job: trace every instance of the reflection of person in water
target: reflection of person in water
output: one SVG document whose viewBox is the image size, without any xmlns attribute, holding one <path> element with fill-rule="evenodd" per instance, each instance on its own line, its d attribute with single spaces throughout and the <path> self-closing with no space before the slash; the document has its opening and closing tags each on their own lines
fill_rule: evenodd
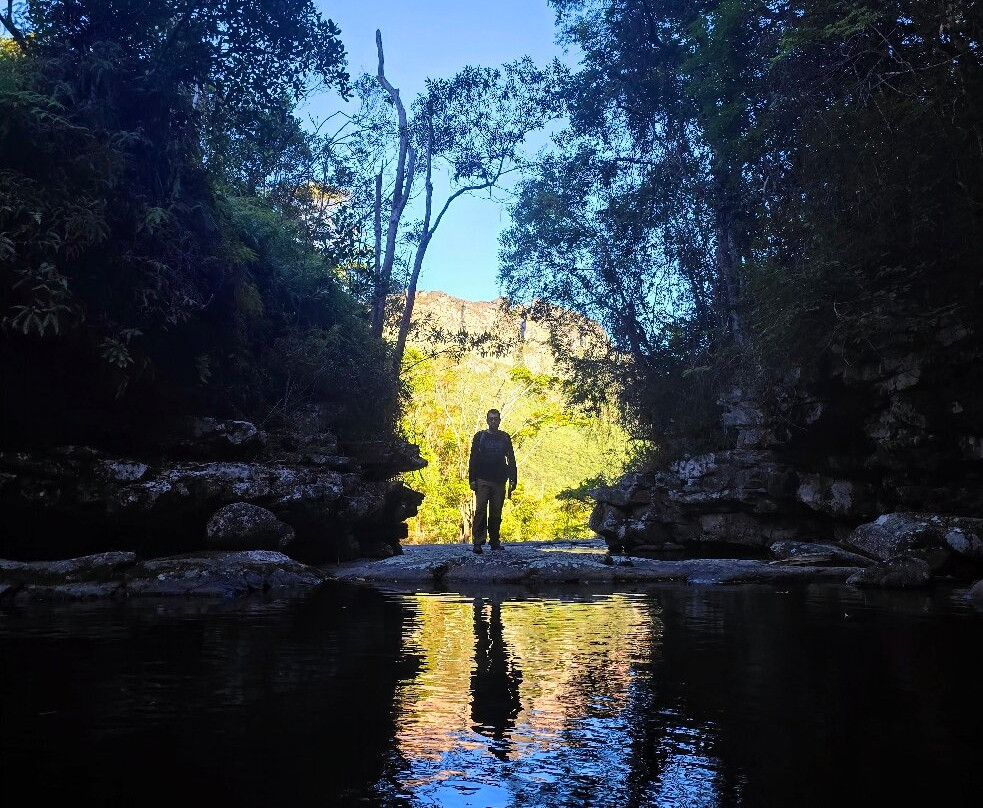
<svg viewBox="0 0 983 808">
<path fill-rule="evenodd" d="M 502 761 L 507 760 L 511 745 L 507 733 L 514 725 L 521 708 L 519 688 L 522 678 L 521 671 L 509 652 L 504 639 L 500 600 L 476 598 L 474 604 L 475 665 L 471 677 L 471 717 L 476 731 L 493 739 L 489 750 Z"/>
</svg>

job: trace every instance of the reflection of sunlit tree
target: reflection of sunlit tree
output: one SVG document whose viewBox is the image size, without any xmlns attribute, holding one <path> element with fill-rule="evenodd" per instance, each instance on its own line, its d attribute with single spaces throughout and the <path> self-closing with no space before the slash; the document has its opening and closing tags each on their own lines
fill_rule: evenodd
<svg viewBox="0 0 983 808">
<path fill-rule="evenodd" d="M 419 675 L 398 687 L 396 697 L 395 740 L 404 770 L 395 776 L 397 789 L 412 794 L 413 804 L 454 805 L 466 794 L 473 805 L 589 805 L 596 808 L 684 805 L 723 806 L 722 795 L 734 794 L 741 771 L 728 768 L 718 754 L 720 732 L 712 718 L 696 716 L 685 698 L 694 669 L 692 662 L 662 678 L 653 672 L 669 664 L 665 657 L 667 632 L 662 613 L 648 597 L 620 594 L 573 601 L 543 600 L 504 601 L 500 607 L 499 659 L 481 659 L 474 649 L 490 636 L 497 602 L 477 598 L 489 632 L 476 621 L 473 605 L 457 596 L 407 595 L 406 602 L 417 618 L 403 643 L 420 658 Z M 504 689 L 496 700 L 490 687 L 483 695 L 489 715 L 477 726 L 468 704 L 479 696 L 472 681 L 476 663 L 495 667 Z M 702 674 L 718 682 L 719 660 Z M 515 704 L 513 688 L 518 689 L 519 705 Z"/>
<path fill-rule="evenodd" d="M 414 599 L 413 605 L 419 617 L 403 645 L 418 654 L 421 661 L 420 671 L 416 678 L 404 685 L 400 692 L 397 745 L 409 760 L 438 759 L 456 739 L 453 735 L 469 725 L 469 702 L 468 681 L 472 655 L 472 609 L 470 603 L 419 597 Z"/>
<path fill-rule="evenodd" d="M 521 668 L 519 698 L 521 705 L 510 740 L 518 759 L 550 747 L 551 741 L 576 730 L 580 720 L 615 720 L 629 704 L 634 661 L 650 657 L 654 626 L 647 610 L 630 596 L 616 595 L 584 603 L 549 601 L 510 601 L 501 606 L 504 640 L 510 656 Z M 466 750 L 486 750 L 487 741 L 473 731 L 470 718 L 470 678 L 474 663 L 473 607 L 470 602 L 422 595 L 411 598 L 418 618 L 404 644 L 421 656 L 420 674 L 398 691 L 397 745 L 408 761 L 436 761 Z"/>
</svg>

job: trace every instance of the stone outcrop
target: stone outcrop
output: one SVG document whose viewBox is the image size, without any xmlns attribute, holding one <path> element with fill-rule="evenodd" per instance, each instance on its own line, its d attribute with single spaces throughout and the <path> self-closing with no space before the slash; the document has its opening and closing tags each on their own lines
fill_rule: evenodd
<svg viewBox="0 0 983 808">
<path fill-rule="evenodd" d="M 442 589 L 449 587 L 459 589 L 473 585 L 505 584 L 532 587 L 563 585 L 643 585 L 670 582 L 697 584 L 781 584 L 817 582 L 844 583 L 857 569 L 851 564 L 791 564 L 750 559 L 685 559 L 661 560 L 642 558 L 615 558 L 605 551 L 603 542 L 586 541 L 526 542 L 504 545 L 502 549 L 477 556 L 465 544 L 410 546 L 402 555 L 381 561 L 342 563 L 328 571 L 333 579 L 408 585 L 427 585 Z"/>
<path fill-rule="evenodd" d="M 0 557 L 22 560 L 56 559 L 114 550 L 137 552 L 141 557 L 157 557 L 214 548 L 280 550 L 301 562 L 314 563 L 369 556 L 398 553 L 406 530 L 405 520 L 414 514 L 423 496 L 405 486 L 396 476 L 425 466 L 416 446 L 396 441 L 364 441 L 342 446 L 326 427 L 316 406 L 301 413 L 291 426 L 267 433 L 248 422 L 202 419 L 189 423 L 181 432 L 132 457 L 110 455 L 88 446 L 63 446 L 44 452 L 0 452 L 0 502 L 5 518 Z"/>
<path fill-rule="evenodd" d="M 239 597 L 257 594 L 284 594 L 309 590 L 322 584 L 327 577 L 316 568 L 300 563 L 281 553 L 259 550 L 242 552 L 206 552 L 140 561 L 133 552 L 111 552 L 53 562 L 19 562 L 0 559 L 0 601 L 32 601 L 114 599 L 137 597 Z"/>
<path fill-rule="evenodd" d="M 869 335 L 867 350 L 848 357 L 832 355 L 808 370 L 791 370 L 776 380 L 761 373 L 747 374 L 720 399 L 720 424 L 732 443 L 730 449 L 680 458 L 659 471 L 628 475 L 612 486 L 596 489 L 590 525 L 614 551 L 642 555 L 737 553 L 763 557 L 785 542 L 815 543 L 868 556 L 873 562 L 906 568 L 905 574 L 883 575 L 884 580 L 919 579 L 921 564 L 896 560 L 918 558 L 935 575 L 983 576 L 978 525 L 983 514 L 983 399 L 983 347 L 980 334 L 951 308 L 930 314 L 898 308 L 880 313 L 892 325 Z M 865 571 L 857 580 L 875 580 L 875 571 Z"/>
<path fill-rule="evenodd" d="M 291 526 L 279 520 L 274 513 L 264 508 L 244 502 L 235 502 L 216 511 L 206 525 L 206 543 L 216 549 L 236 550 L 241 549 L 288 549 L 295 539 L 296 534 Z"/>
<path fill-rule="evenodd" d="M 412 584 L 436 587 L 482 585 L 552 586 L 629 584 L 633 586 L 669 582 L 702 584 L 844 582 L 856 569 L 850 564 L 831 564 L 817 558 L 801 564 L 740 559 L 720 559 L 657 561 L 646 559 L 614 559 L 597 540 L 580 541 L 528 542 L 509 545 L 477 557 L 467 544 L 418 545 L 383 560 L 360 559 L 329 565 L 307 566 L 275 551 L 203 552 L 141 560 L 132 552 L 113 552 L 54 562 L 17 562 L 0 560 L 0 602 L 181 597 L 231 598 L 267 594 L 303 594 L 327 580 Z"/>
</svg>

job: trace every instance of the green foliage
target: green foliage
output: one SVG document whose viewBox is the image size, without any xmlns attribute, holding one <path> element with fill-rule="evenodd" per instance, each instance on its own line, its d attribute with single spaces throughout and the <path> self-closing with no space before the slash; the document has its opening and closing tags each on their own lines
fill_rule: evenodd
<svg viewBox="0 0 983 808">
<path fill-rule="evenodd" d="M 591 418 L 565 405 L 561 380 L 502 359 L 469 352 L 457 357 L 427 357 L 413 346 L 403 360 L 411 389 L 402 428 L 409 439 L 418 444 L 429 466 L 407 477 L 410 485 L 424 494 L 424 500 L 410 526 L 410 541 L 421 543 L 452 542 L 469 536 L 474 499 L 467 480 L 468 457 L 473 433 L 485 427 L 484 415 L 492 405 L 503 412 L 503 428 L 513 436 L 520 482 L 503 512 L 502 539 L 516 541 L 589 536 L 587 523 L 593 503 L 579 487 L 584 479 L 602 474 L 613 477 L 622 469 L 627 450 L 627 438 L 611 417 Z"/>
<path fill-rule="evenodd" d="M 450 79 L 428 79 L 426 90 L 412 104 L 414 135 L 423 155 L 429 151 L 434 161 L 441 160 L 447 162 L 451 188 L 455 191 L 468 186 L 486 187 L 496 182 L 503 171 L 511 171 L 521 160 L 521 147 L 529 133 L 541 129 L 556 115 L 557 109 L 553 87 L 556 78 L 551 71 L 537 68 L 529 57 L 496 68 L 467 66 Z"/>
<path fill-rule="evenodd" d="M 0 316 L 4 375 L 23 379 L 19 389 L 5 392 L 5 440 L 45 440 L 59 433 L 65 411 L 101 412 L 121 437 L 129 426 L 190 413 L 254 419 L 285 417 L 307 402 L 327 403 L 335 427 L 361 433 L 394 430 L 399 390 L 384 346 L 369 336 L 360 306 L 344 291 L 338 266 L 353 257 L 339 239 L 329 245 L 322 219 L 310 214 L 310 161 L 317 143 L 302 134 L 293 107 L 319 81 L 347 93 L 344 53 L 334 25 L 319 18 L 310 0 L 263 0 L 245 5 L 221 0 L 184 4 L 119 0 L 33 0 L 15 9 L 13 33 L 0 52 Z M 52 376 L 64 387 L 56 400 L 49 395 Z"/>
<path fill-rule="evenodd" d="M 220 274 L 209 270 L 209 219 L 210 195 L 204 175 L 172 142 L 153 143 L 136 129 L 123 128 L 111 102 L 114 86 L 125 81 L 122 70 L 106 55 L 116 51 L 106 43 L 75 59 L 28 56 L 0 60 L 8 89 L 0 94 L 0 228 L 5 238 L 0 275 L 9 325 L 37 323 L 40 336 L 65 333 L 67 325 L 92 327 L 101 339 L 112 339 L 121 329 L 172 326 L 185 321 L 213 295 Z M 183 180 L 165 190 L 159 187 L 159 176 L 147 174 L 148 163 Z M 91 95 L 82 101 L 78 94 L 91 83 Z M 111 118 L 116 125 L 107 130 Z"/>
<path fill-rule="evenodd" d="M 222 251 L 236 279 L 220 300 L 206 339 L 212 350 L 195 358 L 213 395 L 228 396 L 242 408 L 286 419 L 299 408 L 315 401 L 331 405 L 335 424 L 351 433 L 393 428 L 398 405 L 398 390 L 388 370 L 389 357 L 384 345 L 370 337 L 362 308 L 343 291 L 335 269 L 303 239 L 304 227 L 275 210 L 270 203 L 254 197 L 227 197 L 219 207 L 223 231 Z"/>
<path fill-rule="evenodd" d="M 611 337 L 612 347 L 569 360 L 578 397 L 597 401 L 613 390 L 632 429 L 659 446 L 662 462 L 676 454 L 728 446 L 731 438 L 720 428 L 716 402 L 743 370 L 762 366 L 780 376 L 787 369 L 866 352 L 891 325 L 890 308 L 924 312 L 926 324 L 937 311 L 955 309 L 966 322 L 979 321 L 978 243 L 983 192 L 983 53 L 979 46 L 983 20 L 978 3 L 935 5 L 903 0 L 788 5 L 748 1 L 554 0 L 562 37 L 581 48 L 584 58 L 559 91 L 571 119 L 533 174 L 521 184 L 511 226 L 502 239 L 502 278 L 509 295 L 531 306 L 571 311 L 596 319 Z"/>
<path fill-rule="evenodd" d="M 62 320 L 72 313 L 72 299 L 69 292 L 67 279 L 56 270 L 50 263 L 45 262 L 40 264 L 35 272 L 21 270 L 16 273 L 20 276 L 12 285 L 12 290 L 17 290 L 26 285 L 30 286 L 25 297 L 28 302 L 11 306 L 10 313 L 2 319 L 2 325 L 27 335 L 34 333 L 43 338 L 49 329 L 56 335 L 60 332 Z"/>
<path fill-rule="evenodd" d="M 231 0 L 200 0 L 177 7 L 168 0 L 27 0 L 14 8 L 13 22 L 25 37 L 28 52 L 41 55 L 64 54 L 85 55 L 103 43 L 115 43 L 119 60 L 141 64 L 147 71 L 133 77 L 148 88 L 155 83 L 166 98 L 180 86 L 211 88 L 219 104 L 227 110 L 267 110 L 281 107 L 284 99 L 296 103 L 315 80 L 348 92 L 344 50 L 335 24 L 321 18 L 312 0 L 255 0 L 247 5 Z M 108 59 L 102 66 L 110 70 Z"/>
<path fill-rule="evenodd" d="M 983 154 L 967 145 L 983 137 L 983 59 L 977 46 L 983 18 L 976 6 L 959 4 L 948 10 L 905 1 L 821 6 L 784 32 L 772 68 L 775 83 L 789 89 L 786 97 L 775 96 L 773 116 L 796 151 L 772 192 L 770 238 L 748 266 L 749 318 L 755 337 L 755 349 L 766 363 L 781 366 L 803 364 L 829 351 L 851 362 L 891 326 L 883 311 L 901 306 L 922 311 L 928 319 L 938 308 L 953 306 L 971 321 L 978 318 L 977 256 L 972 246 L 979 234 L 979 209 L 983 195 Z"/>
</svg>

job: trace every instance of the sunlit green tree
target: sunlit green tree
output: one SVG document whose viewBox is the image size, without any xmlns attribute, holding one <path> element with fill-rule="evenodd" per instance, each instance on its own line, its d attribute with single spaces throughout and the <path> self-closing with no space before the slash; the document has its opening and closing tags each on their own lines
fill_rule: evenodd
<svg viewBox="0 0 983 808">
<path fill-rule="evenodd" d="M 410 541 L 422 543 L 469 541 L 474 497 L 468 485 L 467 472 L 472 436 L 485 426 L 485 412 L 493 406 L 503 412 L 503 428 L 513 436 L 520 482 L 503 512 L 502 539 L 509 542 L 588 536 L 589 498 L 578 485 L 587 478 L 614 477 L 622 470 L 627 451 L 626 439 L 615 421 L 587 417 L 566 406 L 560 379 L 544 374 L 537 374 L 505 357 L 483 356 L 475 352 L 452 357 L 429 357 L 412 348 L 405 360 L 412 395 L 403 421 L 407 437 L 419 444 L 429 466 L 411 476 L 410 484 L 425 495 L 417 517 L 410 522 Z"/>
</svg>

